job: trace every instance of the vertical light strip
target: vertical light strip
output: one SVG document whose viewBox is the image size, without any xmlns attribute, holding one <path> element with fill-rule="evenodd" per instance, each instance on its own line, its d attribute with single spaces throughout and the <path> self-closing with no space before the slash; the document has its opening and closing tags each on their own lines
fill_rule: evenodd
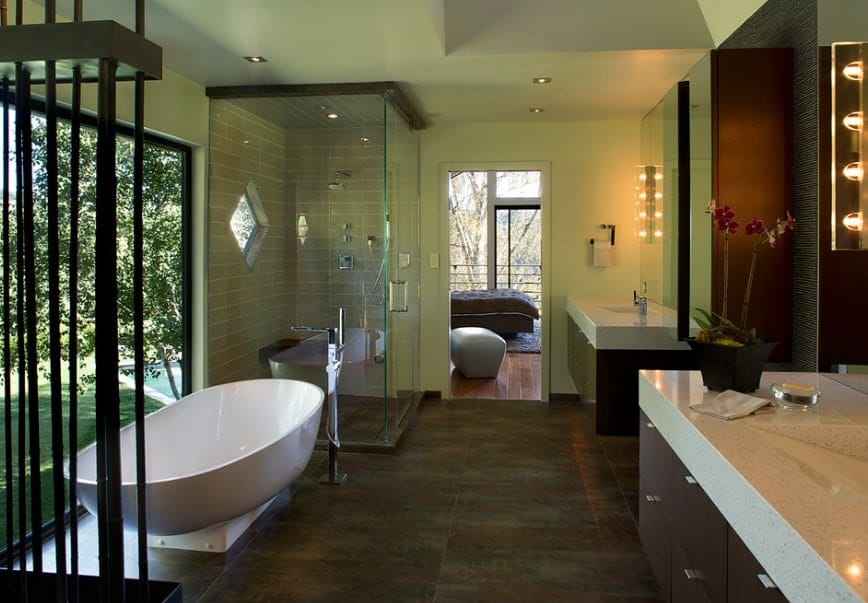
<svg viewBox="0 0 868 603">
<path fill-rule="evenodd" d="M 831 237 L 833 250 L 848 250 L 863 249 L 863 217 L 866 212 L 866 188 L 864 184 L 865 160 L 864 102 L 863 43 L 834 43 L 832 47 L 832 180 Z"/>
</svg>

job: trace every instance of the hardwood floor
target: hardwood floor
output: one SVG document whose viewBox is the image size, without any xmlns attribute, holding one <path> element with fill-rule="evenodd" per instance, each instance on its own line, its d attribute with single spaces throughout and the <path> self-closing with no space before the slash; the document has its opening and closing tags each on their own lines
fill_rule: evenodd
<svg viewBox="0 0 868 603">
<path fill-rule="evenodd" d="M 496 379 L 465 379 L 453 365 L 450 380 L 451 397 L 459 399 L 473 398 L 484 399 L 541 400 L 541 354 L 508 352 Z"/>
</svg>

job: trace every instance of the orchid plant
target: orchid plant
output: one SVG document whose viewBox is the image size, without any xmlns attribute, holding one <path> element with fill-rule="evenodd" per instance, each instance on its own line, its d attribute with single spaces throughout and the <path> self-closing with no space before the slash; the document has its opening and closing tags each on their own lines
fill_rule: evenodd
<svg viewBox="0 0 868 603">
<path fill-rule="evenodd" d="M 775 247 L 779 239 L 788 232 L 794 230 L 796 222 L 788 210 L 784 218 L 778 218 L 773 225 L 766 227 L 764 221 L 758 218 L 751 219 L 744 227 L 745 235 L 755 237 L 742 305 L 740 320 L 737 325 L 727 318 L 729 273 L 729 239 L 738 233 L 740 225 L 736 218 L 735 211 L 728 205 L 719 208 L 712 199 L 707 211 L 712 217 L 714 226 L 723 233 L 723 281 L 721 315 L 715 315 L 698 308 L 701 316 L 696 319 L 702 329 L 697 336 L 697 340 L 721 345 L 740 346 L 758 341 L 755 329 L 747 329 L 747 320 L 759 249 L 766 244 L 770 247 Z"/>
</svg>

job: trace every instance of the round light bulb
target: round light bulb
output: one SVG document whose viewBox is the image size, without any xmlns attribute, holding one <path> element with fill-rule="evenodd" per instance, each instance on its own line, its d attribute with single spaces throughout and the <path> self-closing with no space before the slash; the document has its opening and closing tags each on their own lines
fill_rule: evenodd
<svg viewBox="0 0 868 603">
<path fill-rule="evenodd" d="M 847 78 L 851 80 L 857 81 L 861 81 L 863 78 L 863 63 L 860 61 L 853 61 L 845 66 L 842 71 L 842 74 Z"/>
<path fill-rule="evenodd" d="M 857 161 L 849 164 L 844 167 L 842 171 L 843 175 L 847 178 L 854 181 L 862 181 L 864 172 L 862 162 Z"/>
<path fill-rule="evenodd" d="M 856 111 L 848 114 L 843 118 L 842 122 L 844 126 L 851 130 L 856 131 L 861 131 L 863 128 L 863 111 Z"/>
<path fill-rule="evenodd" d="M 863 221 L 862 212 L 853 212 L 848 214 L 843 218 L 842 223 L 847 229 L 854 231 L 863 231 Z"/>
</svg>

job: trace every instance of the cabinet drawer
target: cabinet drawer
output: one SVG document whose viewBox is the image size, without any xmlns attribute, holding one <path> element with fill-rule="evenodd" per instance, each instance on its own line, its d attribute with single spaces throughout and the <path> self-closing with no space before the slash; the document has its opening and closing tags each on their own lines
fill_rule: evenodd
<svg viewBox="0 0 868 603">
<path fill-rule="evenodd" d="M 672 533 L 669 516 L 669 508 L 672 502 L 658 496 L 640 476 L 639 487 L 639 535 L 650 564 L 660 587 L 661 595 L 664 601 L 670 600 L 671 588 L 671 563 L 670 559 L 671 537 Z"/>
<path fill-rule="evenodd" d="M 777 587 L 741 539 L 730 527 L 728 531 L 728 601 L 735 603 L 746 601 L 754 603 L 786 603 L 787 599 Z"/>
<path fill-rule="evenodd" d="M 677 456 L 673 455 L 672 464 L 672 523 L 674 531 L 673 546 L 677 543 L 684 552 L 684 565 L 678 568 L 673 561 L 673 580 L 679 572 L 691 575 L 692 581 L 699 584 L 712 602 L 719 603 L 726 601 L 727 577 L 727 535 L 728 525 L 725 519 Z"/>
<path fill-rule="evenodd" d="M 639 468 L 640 476 L 647 482 L 652 494 L 667 500 L 671 499 L 672 450 L 645 413 L 640 410 L 639 417 Z"/>
<path fill-rule="evenodd" d="M 713 603 L 713 599 L 709 597 L 703 584 L 701 577 L 695 574 L 695 570 L 689 568 L 690 564 L 684 551 L 678 543 L 673 541 L 671 551 L 672 558 L 671 573 L 671 599 L 672 603 Z"/>
</svg>

